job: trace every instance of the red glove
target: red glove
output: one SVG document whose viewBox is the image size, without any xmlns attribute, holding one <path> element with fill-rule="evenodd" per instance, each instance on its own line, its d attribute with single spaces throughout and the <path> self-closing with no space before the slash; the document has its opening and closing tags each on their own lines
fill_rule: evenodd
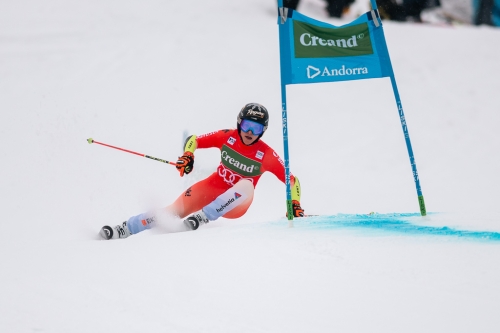
<svg viewBox="0 0 500 333">
<path fill-rule="evenodd" d="M 299 201 L 295 200 L 293 200 L 292 203 L 293 213 L 294 217 L 304 217 L 304 210 L 301 208 L 300 203 Z"/>
<path fill-rule="evenodd" d="M 178 169 L 182 178 L 184 174 L 188 174 L 193 170 L 194 166 L 194 154 L 188 151 L 186 152 L 185 152 L 183 156 L 179 157 L 178 162 L 177 160 L 176 165 L 177 171 Z"/>
<path fill-rule="evenodd" d="M 304 210 L 301 208 L 300 203 L 299 201 L 295 200 L 292 201 L 293 216 L 296 217 L 304 217 Z M 288 211 L 286 215 L 287 217 L 288 215 Z"/>
</svg>

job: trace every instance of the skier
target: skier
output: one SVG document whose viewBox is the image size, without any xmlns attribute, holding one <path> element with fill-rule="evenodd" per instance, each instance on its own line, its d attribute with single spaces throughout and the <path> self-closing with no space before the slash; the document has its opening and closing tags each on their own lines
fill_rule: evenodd
<svg viewBox="0 0 500 333">
<path fill-rule="evenodd" d="M 249 103 L 242 108 L 237 117 L 237 129 L 226 129 L 198 136 L 192 135 L 186 139 L 184 147 L 184 154 L 177 160 L 176 167 L 182 177 L 192 172 L 194 165 L 194 153 L 196 149 L 210 148 L 215 147 L 221 150 L 221 161 L 216 171 L 205 179 L 194 184 L 179 196 L 175 202 L 165 208 L 164 213 L 182 218 L 188 217 L 183 221 L 188 230 L 196 230 L 201 225 L 215 220 L 221 216 L 232 219 L 241 217 L 247 211 L 253 200 L 254 189 L 263 173 L 269 171 L 285 183 L 285 172 L 283 162 L 276 152 L 260 139 L 268 127 L 269 115 L 265 107 L 256 103 Z M 103 239 L 113 239 L 124 238 L 153 227 L 158 218 L 158 214 L 154 212 L 147 212 L 130 218 L 121 224 L 114 227 L 104 226 L 99 233 Z M 298 178 L 291 175 L 293 217 L 304 217 L 304 211 L 300 205 L 301 190 Z"/>
</svg>

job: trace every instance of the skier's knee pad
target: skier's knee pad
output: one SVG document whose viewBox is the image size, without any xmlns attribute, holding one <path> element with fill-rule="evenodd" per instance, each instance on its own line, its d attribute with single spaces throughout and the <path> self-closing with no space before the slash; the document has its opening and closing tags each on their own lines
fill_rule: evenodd
<svg viewBox="0 0 500 333">
<path fill-rule="evenodd" d="M 253 184 L 250 180 L 242 179 L 235 185 L 222 194 L 209 204 L 203 208 L 203 212 L 205 213 L 209 220 L 215 220 L 221 216 L 225 216 L 235 209 L 245 206 L 244 212 L 253 200 L 254 189 Z"/>
<path fill-rule="evenodd" d="M 234 186 L 238 186 L 238 191 L 248 194 L 244 200 L 238 202 L 238 205 L 231 210 L 227 212 L 223 215 L 224 218 L 233 219 L 238 218 L 244 215 L 249 208 L 253 200 L 254 190 L 253 183 L 248 180 L 242 180 Z"/>
</svg>

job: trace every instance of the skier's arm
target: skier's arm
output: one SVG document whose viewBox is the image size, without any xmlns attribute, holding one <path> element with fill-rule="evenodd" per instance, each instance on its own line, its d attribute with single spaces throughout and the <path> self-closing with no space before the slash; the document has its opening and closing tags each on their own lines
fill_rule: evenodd
<svg viewBox="0 0 500 333">
<path fill-rule="evenodd" d="M 286 182 L 285 177 L 285 173 L 284 164 L 282 160 L 277 153 L 271 150 L 271 153 L 267 153 L 265 164 L 266 171 L 270 171 L 272 173 L 280 180 L 284 183 Z M 300 183 L 297 176 L 290 175 L 291 192 L 292 200 L 293 213 L 295 217 L 300 217 L 304 216 L 304 210 L 300 207 L 301 192 L 301 188 Z"/>
<path fill-rule="evenodd" d="M 210 133 L 198 136 L 194 135 L 190 135 L 186 140 L 184 144 L 184 154 L 178 160 L 175 167 L 179 170 L 181 178 L 185 174 L 189 174 L 193 170 L 194 166 L 194 153 L 197 148 L 201 148 L 220 147 L 220 142 L 224 142 L 224 135 L 227 131 L 222 130 Z"/>
<path fill-rule="evenodd" d="M 194 154 L 194 151 L 199 148 L 203 149 L 204 148 L 214 148 L 212 147 L 220 148 L 227 139 L 227 134 L 228 130 L 221 130 L 213 132 L 197 136 L 193 135 L 189 136 L 186 140 L 184 146 L 184 152 L 190 152 Z"/>
<path fill-rule="evenodd" d="M 191 152 L 193 155 L 194 153 L 194 152 L 197 148 L 197 136 L 195 135 L 190 135 L 186 140 L 184 146 L 184 152 Z"/>
<path fill-rule="evenodd" d="M 184 146 L 184 154 L 180 157 L 176 163 L 176 167 L 179 172 L 182 178 L 185 174 L 189 174 L 193 170 L 194 166 L 194 152 L 197 147 L 196 135 L 190 135 L 186 140 Z"/>
<path fill-rule="evenodd" d="M 304 215 L 304 211 L 301 207 L 300 203 L 301 191 L 300 183 L 297 177 L 295 177 L 291 176 L 291 185 L 292 203 L 293 213 L 294 217 L 303 217 Z"/>
</svg>

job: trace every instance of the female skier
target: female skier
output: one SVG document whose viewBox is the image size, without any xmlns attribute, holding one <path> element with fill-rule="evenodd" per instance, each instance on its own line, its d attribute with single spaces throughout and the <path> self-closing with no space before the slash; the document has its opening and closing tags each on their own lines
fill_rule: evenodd
<svg viewBox="0 0 500 333">
<path fill-rule="evenodd" d="M 183 221 L 188 230 L 195 230 L 201 225 L 222 217 L 233 219 L 243 216 L 253 201 L 254 189 L 263 173 L 267 171 L 271 172 L 283 182 L 285 182 L 285 172 L 283 162 L 276 152 L 260 139 L 268 127 L 269 115 L 265 107 L 256 103 L 251 103 L 245 105 L 237 115 L 237 129 L 226 129 L 198 136 L 192 134 L 185 142 L 183 156 L 179 157 L 176 167 L 181 177 L 192 172 L 194 164 L 194 153 L 196 149 L 210 148 L 215 147 L 220 149 L 221 155 L 221 161 L 216 172 L 205 179 L 194 184 L 179 196 L 175 202 L 165 208 L 166 213 L 183 218 L 188 217 Z M 113 239 L 124 238 L 153 227 L 157 218 L 154 212 L 147 212 L 130 218 L 121 224 L 114 227 L 104 226 L 99 233 L 103 239 Z M 301 193 L 300 184 L 297 178 L 291 175 L 293 214 L 296 218 L 304 216 L 304 212 L 300 205 L 300 197 Z"/>
</svg>

